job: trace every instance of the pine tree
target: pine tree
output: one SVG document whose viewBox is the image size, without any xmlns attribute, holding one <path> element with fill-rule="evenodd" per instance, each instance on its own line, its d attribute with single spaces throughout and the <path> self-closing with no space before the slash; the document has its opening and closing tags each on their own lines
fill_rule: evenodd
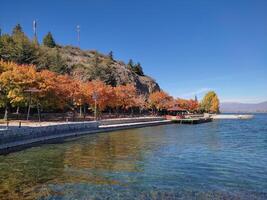
<svg viewBox="0 0 267 200">
<path fill-rule="evenodd" d="M 113 51 L 110 51 L 108 55 L 108 57 L 111 59 L 109 60 L 113 60 Z"/>
<path fill-rule="evenodd" d="M 1 55 L 2 53 L 1 57 L 5 60 L 9 61 L 13 61 L 20 64 L 34 64 L 36 59 L 36 49 L 35 49 L 33 44 L 30 40 L 24 33 L 20 24 L 19 24 L 14 27 L 12 32 L 12 36 L 7 35 L 3 35 L 1 38 L 2 44 L 0 49 Z"/>
<path fill-rule="evenodd" d="M 140 63 L 138 62 L 135 66 L 134 64 L 133 70 L 135 73 L 141 76 L 143 76 L 144 75 L 142 67 Z"/>
<path fill-rule="evenodd" d="M 134 63 L 132 59 L 130 59 L 127 65 L 131 68 L 134 67 Z"/>
<path fill-rule="evenodd" d="M 48 47 L 53 48 L 57 45 L 56 44 L 51 33 L 52 32 L 48 32 L 48 33 L 43 39 L 43 45 Z"/>
<path fill-rule="evenodd" d="M 18 24 L 13 28 L 12 35 L 15 35 L 19 33 L 23 33 L 23 32 L 22 28 L 20 24 Z"/>
</svg>

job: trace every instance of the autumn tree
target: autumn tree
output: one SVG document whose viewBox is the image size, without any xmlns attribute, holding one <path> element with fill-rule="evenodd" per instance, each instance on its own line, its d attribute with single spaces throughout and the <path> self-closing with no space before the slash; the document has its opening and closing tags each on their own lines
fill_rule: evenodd
<svg viewBox="0 0 267 200">
<path fill-rule="evenodd" d="M 136 97 L 135 102 L 137 107 L 138 107 L 140 114 L 145 110 L 149 108 L 148 102 L 147 101 L 147 97 L 144 95 L 140 94 Z"/>
<path fill-rule="evenodd" d="M 190 100 L 179 98 L 177 100 L 176 98 L 175 104 L 179 106 L 181 108 L 186 110 L 190 112 L 197 112 L 199 108 L 199 104 L 197 100 L 189 99 Z"/>
<path fill-rule="evenodd" d="M 35 87 L 37 84 L 37 74 L 34 66 L 30 65 L 18 65 L 12 62 L 6 63 L 2 61 L 1 60 L 0 66 L 1 64 L 0 71 L 1 71 L 0 75 L 1 95 L 1 106 L 6 108 L 5 109 L 5 116 L 10 105 L 14 107 L 15 106 L 23 106 L 27 105 L 28 99 L 27 93 L 24 91 L 30 88 Z"/>
<path fill-rule="evenodd" d="M 4 119 L 7 120 L 8 106 L 9 101 L 7 96 L 8 94 L 8 87 L 7 87 L 3 85 L 2 84 L 1 80 L 2 76 L 2 73 L 8 70 L 8 68 L 12 68 L 11 63 L 7 63 L 2 61 L 1 59 L 0 61 L 0 108 L 5 108 L 5 110 Z"/>
<path fill-rule="evenodd" d="M 206 112 L 211 113 L 219 113 L 219 100 L 217 94 L 213 91 L 211 91 L 207 93 L 204 97 L 201 103 L 201 109 Z"/>
<path fill-rule="evenodd" d="M 58 90 L 62 90 L 61 85 L 58 85 L 58 75 L 55 73 L 48 70 L 43 70 L 38 73 L 37 81 L 38 79 L 38 89 L 40 90 L 39 97 L 41 104 L 44 108 L 54 109 L 63 108 L 65 105 L 64 101 L 61 100 L 64 99 L 64 97 L 60 96 L 58 96 Z"/>
<path fill-rule="evenodd" d="M 188 99 L 188 107 L 190 112 L 198 112 L 199 110 L 199 104 L 197 100 L 190 99 L 189 101 Z"/>
<path fill-rule="evenodd" d="M 154 110 L 161 111 L 170 107 L 173 103 L 173 99 L 170 95 L 163 91 L 156 91 L 158 92 L 151 93 L 149 96 L 149 103 L 150 107 Z"/>
<path fill-rule="evenodd" d="M 120 108 L 124 110 L 127 110 L 131 108 L 131 109 L 136 106 L 136 102 L 137 92 L 135 86 L 131 84 L 128 84 L 124 85 L 120 85 L 114 88 L 116 96 L 116 107 L 117 109 Z"/>
</svg>

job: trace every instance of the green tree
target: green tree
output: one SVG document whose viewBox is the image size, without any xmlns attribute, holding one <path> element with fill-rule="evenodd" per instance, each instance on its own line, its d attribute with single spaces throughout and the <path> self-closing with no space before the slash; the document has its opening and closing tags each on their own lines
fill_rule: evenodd
<svg viewBox="0 0 267 200">
<path fill-rule="evenodd" d="M 109 63 L 105 63 L 102 59 L 101 61 L 99 54 L 96 54 L 94 58 L 90 72 L 90 79 L 93 80 L 100 80 L 104 82 L 109 85 L 115 86 L 116 84 L 116 79 L 114 74 L 112 65 L 109 65 Z"/>
<path fill-rule="evenodd" d="M 24 33 L 21 26 L 18 23 L 13 29 L 11 39 L 6 36 L 3 48 L 5 48 L 12 49 L 8 52 L 9 56 L 8 61 L 13 61 L 19 64 L 34 64 L 36 60 L 36 49 L 33 44 L 30 40 Z"/>
<path fill-rule="evenodd" d="M 43 39 L 43 45 L 51 48 L 54 48 L 56 45 L 55 41 L 51 33 L 52 32 L 48 32 L 47 36 L 46 34 L 45 37 Z"/>
<path fill-rule="evenodd" d="M 214 91 L 211 91 L 207 93 L 204 97 L 201 103 L 201 109 L 206 112 L 211 113 L 219 113 L 219 99 L 217 95 Z"/>
<path fill-rule="evenodd" d="M 142 67 L 140 63 L 138 62 L 137 64 L 132 67 L 132 71 L 141 76 L 143 76 L 144 75 Z"/>
<path fill-rule="evenodd" d="M 47 69 L 54 72 L 61 74 L 68 73 L 70 73 L 70 70 L 67 65 L 66 60 L 61 57 L 63 56 L 61 56 L 58 48 L 55 48 L 51 49 L 47 47 L 40 47 L 39 50 L 39 54 L 37 62 L 37 70 L 40 70 Z"/>
<path fill-rule="evenodd" d="M 20 24 L 18 24 L 13 28 L 12 33 L 12 35 L 21 34 L 23 34 L 23 32 L 22 28 Z"/>
<path fill-rule="evenodd" d="M 113 55 L 113 51 L 110 51 L 108 55 L 109 59 L 113 61 L 114 60 Z"/>
<path fill-rule="evenodd" d="M 134 67 L 134 63 L 132 59 L 130 59 L 127 65 L 130 69 L 133 67 Z"/>
<path fill-rule="evenodd" d="M 0 37 L 0 59 L 2 59 L 6 61 L 11 61 L 15 60 L 13 53 L 15 46 L 14 40 L 13 39 L 10 35 L 6 34 L 5 34 L 1 36 Z"/>
</svg>

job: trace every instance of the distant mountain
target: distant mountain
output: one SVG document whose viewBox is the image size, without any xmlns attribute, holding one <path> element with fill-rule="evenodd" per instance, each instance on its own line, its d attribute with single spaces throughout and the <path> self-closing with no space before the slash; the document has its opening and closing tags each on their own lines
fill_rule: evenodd
<svg viewBox="0 0 267 200">
<path fill-rule="evenodd" d="M 231 112 L 236 113 L 240 112 L 243 113 L 260 112 L 267 112 L 267 101 L 260 103 L 231 103 L 225 102 L 220 104 L 220 111 L 224 113 L 227 112 Z"/>
</svg>

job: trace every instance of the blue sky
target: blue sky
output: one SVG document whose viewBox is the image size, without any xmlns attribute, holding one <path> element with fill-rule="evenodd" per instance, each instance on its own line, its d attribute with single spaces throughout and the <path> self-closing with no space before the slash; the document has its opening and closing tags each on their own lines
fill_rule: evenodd
<svg viewBox="0 0 267 200">
<path fill-rule="evenodd" d="M 209 0 L 122 0 L 78 0 L 72 1 L 48 0 L 44 1 L 18 0 L 2 0 L 0 11 L 0 26 L 3 32 L 10 33 L 15 24 L 20 23 L 28 35 L 32 36 L 32 22 L 35 18 L 38 23 L 38 37 L 40 41 L 46 32 L 51 31 L 57 43 L 77 45 L 75 28 L 78 23 L 81 27 L 81 49 L 96 49 L 103 53 L 107 53 L 112 50 L 116 59 L 122 60 L 126 62 L 131 58 L 137 62 L 141 62 L 145 72 L 156 80 L 164 90 L 176 97 L 192 98 L 196 94 L 201 98 L 206 91 L 211 89 L 216 91 L 222 101 L 257 102 L 267 100 L 267 0 L 223 0 L 219 1 Z"/>
</svg>

